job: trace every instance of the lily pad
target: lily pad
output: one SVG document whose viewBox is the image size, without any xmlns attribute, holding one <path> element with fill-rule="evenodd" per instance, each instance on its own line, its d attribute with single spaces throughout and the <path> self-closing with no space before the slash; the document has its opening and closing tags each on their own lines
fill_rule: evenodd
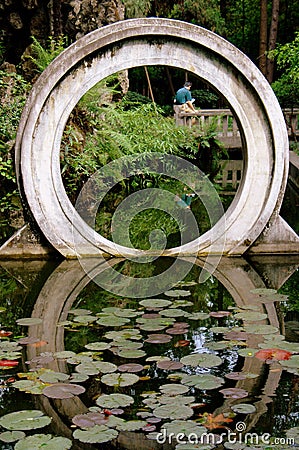
<svg viewBox="0 0 299 450">
<path fill-rule="evenodd" d="M 164 394 L 159 397 L 158 398 L 159 403 L 162 404 L 174 404 L 187 405 L 192 403 L 195 401 L 195 397 L 193 396 L 184 396 L 180 395 L 174 396 L 170 396 Z"/>
<path fill-rule="evenodd" d="M 22 318 L 17 320 L 16 323 L 19 325 L 24 326 L 28 326 L 39 325 L 43 323 L 43 320 L 39 318 L 29 317 L 31 318 Z"/>
<path fill-rule="evenodd" d="M 169 300 L 163 299 L 144 299 L 146 300 L 142 300 L 138 303 L 143 306 L 149 309 L 162 308 L 166 307 L 171 305 L 173 303 Z"/>
<path fill-rule="evenodd" d="M 163 370 L 177 370 L 183 367 L 183 365 L 182 363 L 178 361 L 174 361 L 170 360 L 171 361 L 160 361 L 157 363 L 157 367 Z"/>
<path fill-rule="evenodd" d="M 78 440 L 85 443 L 101 443 L 108 442 L 114 439 L 118 436 L 118 431 L 110 428 L 104 425 L 95 425 L 94 427 L 90 428 L 87 431 L 76 429 L 73 434 L 73 437 Z"/>
<path fill-rule="evenodd" d="M 0 419 L 0 426 L 8 430 L 30 430 L 44 427 L 50 424 L 51 418 L 47 416 L 44 416 L 42 411 L 38 410 L 24 410 L 15 412 L 4 415 Z"/>
<path fill-rule="evenodd" d="M 111 373 L 116 371 L 117 370 L 117 366 L 115 364 L 103 361 L 89 361 L 87 362 L 83 362 L 77 366 L 76 367 L 75 369 L 77 372 L 89 375 L 95 375 L 99 373 Z"/>
<path fill-rule="evenodd" d="M 272 334 L 280 332 L 278 331 L 280 330 L 276 327 L 272 325 L 254 324 L 247 324 L 244 326 L 244 330 L 248 333 L 255 334 L 262 334 L 260 335 L 268 334 Z"/>
<path fill-rule="evenodd" d="M 268 315 L 264 313 L 251 311 L 244 311 L 242 312 L 236 313 L 234 316 L 235 318 L 240 319 L 244 321 L 258 321 L 267 319 Z"/>
<path fill-rule="evenodd" d="M 259 349 L 252 348 L 248 348 L 248 347 L 246 348 L 238 349 L 238 353 L 240 356 L 247 357 L 253 357 L 258 350 Z"/>
<path fill-rule="evenodd" d="M 171 297 L 183 297 L 191 295 L 191 292 L 188 290 L 176 289 L 172 289 L 174 290 L 171 290 L 164 292 L 164 295 Z"/>
<path fill-rule="evenodd" d="M 141 358 L 145 356 L 146 356 L 146 352 L 142 350 L 128 349 L 122 349 L 118 351 L 117 355 L 123 358 L 127 358 L 134 359 Z"/>
<path fill-rule="evenodd" d="M 164 394 L 171 396 L 175 396 L 175 395 L 187 393 L 189 390 L 189 388 L 180 384 L 172 383 L 174 384 L 165 384 L 161 386 L 160 387 L 160 391 Z"/>
<path fill-rule="evenodd" d="M 209 318 L 210 317 L 208 313 L 201 312 L 197 312 L 195 313 L 191 313 L 185 314 L 185 318 L 186 317 L 190 320 L 196 320 L 194 321 L 201 320 L 205 320 Z"/>
<path fill-rule="evenodd" d="M 185 365 L 188 365 L 193 367 L 197 367 L 197 366 L 206 368 L 210 368 L 218 366 L 223 362 L 221 358 L 218 356 L 213 354 L 207 353 L 193 353 L 195 354 L 188 355 L 181 358 L 180 362 Z"/>
<path fill-rule="evenodd" d="M 114 408 L 123 407 L 129 406 L 129 405 L 134 403 L 134 398 L 128 395 L 124 394 L 114 393 L 115 394 L 105 395 L 107 394 L 102 395 L 96 399 L 96 404 L 101 407 L 110 409 Z"/>
<path fill-rule="evenodd" d="M 144 368 L 144 366 L 140 364 L 130 363 L 126 363 L 128 364 L 123 364 L 119 366 L 118 367 L 118 371 L 123 372 L 136 373 L 142 371 Z"/>
<path fill-rule="evenodd" d="M 73 321 L 82 324 L 86 324 L 86 325 L 90 323 L 94 322 L 98 319 L 97 318 L 96 316 L 88 315 L 78 315 L 74 317 Z"/>
<path fill-rule="evenodd" d="M 186 386 L 195 387 L 196 389 L 207 390 L 216 389 L 223 385 L 224 383 L 224 379 L 220 377 L 215 376 L 211 374 L 198 374 L 194 375 L 186 375 L 182 377 L 181 382 L 183 384 Z"/>
<path fill-rule="evenodd" d="M 281 364 L 283 368 L 292 373 L 299 374 L 299 355 L 293 355 L 288 361 L 284 361 L 279 364 Z"/>
<path fill-rule="evenodd" d="M 105 333 L 104 337 L 108 339 L 114 340 L 121 339 L 127 339 L 138 340 L 142 339 L 142 335 L 140 334 L 139 330 L 133 329 L 124 329 L 126 330 L 116 331 L 109 331 Z"/>
<path fill-rule="evenodd" d="M 151 336 L 150 334 L 146 340 L 145 338 L 145 342 L 151 343 L 155 344 L 166 343 L 170 342 L 172 338 L 171 336 L 164 334 L 152 334 Z"/>
<path fill-rule="evenodd" d="M 15 446 L 15 450 L 37 450 L 41 449 L 50 450 L 55 450 L 58 448 L 62 450 L 66 450 L 72 448 L 72 442 L 70 439 L 63 437 L 54 437 L 49 434 L 34 434 L 36 435 L 28 436 L 18 442 Z"/>
<path fill-rule="evenodd" d="M 238 404 L 231 406 L 231 408 L 235 413 L 246 414 L 251 414 L 255 412 L 256 411 L 256 407 L 254 405 L 245 403 L 242 403 Z"/>
<path fill-rule="evenodd" d="M 52 371 L 46 371 L 39 377 L 42 382 L 47 383 L 56 383 L 60 381 L 66 381 L 69 377 L 70 376 L 64 373 Z"/>
<path fill-rule="evenodd" d="M 108 315 L 110 316 L 105 316 L 100 318 L 95 322 L 98 324 L 107 327 L 117 327 L 122 326 L 130 322 L 130 319 L 123 317 L 118 317 L 114 315 Z"/>
<path fill-rule="evenodd" d="M 67 383 L 55 383 L 43 389 L 43 394 L 48 397 L 51 398 L 64 399 L 71 398 L 75 396 L 79 395 L 85 392 L 85 388 L 83 386 L 75 384 Z"/>
<path fill-rule="evenodd" d="M 77 308 L 78 309 L 73 309 L 69 310 L 69 314 L 78 315 L 87 315 L 92 313 L 91 311 L 87 309 L 83 309 Z"/>
<path fill-rule="evenodd" d="M 85 346 L 88 350 L 101 351 L 103 351 L 110 348 L 111 344 L 110 343 L 102 342 L 93 342 L 86 345 Z"/>
<path fill-rule="evenodd" d="M 176 404 L 169 404 L 157 407 L 158 408 L 154 409 L 153 414 L 157 417 L 161 418 L 180 419 L 187 419 L 193 416 L 194 412 L 192 408 L 188 406 L 184 405 L 179 405 L 175 403 Z"/>
<path fill-rule="evenodd" d="M 184 310 L 176 308 L 169 308 L 171 309 L 161 311 L 160 314 L 161 315 L 167 317 L 181 317 L 186 315 L 187 314 Z"/>
<path fill-rule="evenodd" d="M 63 359 L 67 359 L 76 356 L 76 353 L 71 351 L 62 351 L 53 353 L 54 358 Z"/>
<path fill-rule="evenodd" d="M 110 386 L 118 386 L 120 387 L 133 385 L 139 381 L 139 377 L 137 375 L 129 373 L 114 373 L 110 374 L 107 374 L 103 376 L 102 375 L 101 382 L 103 383 Z"/>
<path fill-rule="evenodd" d="M 103 413 L 101 413 L 97 411 L 91 411 L 84 414 L 78 414 L 72 418 L 72 422 L 79 427 L 84 428 L 88 428 L 92 427 L 96 425 L 107 425 L 107 416 Z"/>
<path fill-rule="evenodd" d="M 120 431 L 134 431 L 139 430 L 141 429 L 147 425 L 147 422 L 143 420 L 128 420 L 130 421 L 125 421 L 116 426 L 116 429 Z"/>
<path fill-rule="evenodd" d="M 173 435 L 177 435 L 181 433 L 185 436 L 187 437 L 192 434 L 193 435 L 197 435 L 195 436 L 199 437 L 204 434 L 206 434 L 207 430 L 205 427 L 200 425 L 193 421 L 189 420 L 173 420 L 172 422 L 168 422 L 162 425 L 161 431 L 166 430 L 166 436 Z"/>
<path fill-rule="evenodd" d="M 3 442 L 7 443 L 11 443 L 19 440 L 24 438 L 27 435 L 22 431 L 7 431 L 0 433 L 0 440 Z"/>
<path fill-rule="evenodd" d="M 244 398 L 248 396 L 248 392 L 246 390 L 239 388 L 228 388 L 218 391 L 223 394 L 224 398 L 232 398 L 236 399 L 240 398 Z"/>
</svg>

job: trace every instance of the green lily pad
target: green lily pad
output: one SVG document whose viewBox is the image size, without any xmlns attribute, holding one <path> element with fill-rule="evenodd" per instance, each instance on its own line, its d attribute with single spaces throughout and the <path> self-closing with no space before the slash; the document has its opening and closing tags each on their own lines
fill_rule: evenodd
<svg viewBox="0 0 299 450">
<path fill-rule="evenodd" d="M 50 398 L 63 399 L 71 398 L 75 396 L 79 395 L 85 392 L 85 388 L 82 386 L 76 384 L 66 383 L 55 383 L 43 389 L 43 394 L 48 397 Z"/>
<path fill-rule="evenodd" d="M 91 342 L 93 343 L 86 344 L 85 347 L 86 348 L 89 350 L 99 351 L 103 351 L 109 349 L 111 345 L 110 343 L 102 342 Z"/>
<path fill-rule="evenodd" d="M 294 355 L 288 360 L 286 360 L 280 361 L 280 363 L 284 369 L 292 373 L 297 374 L 299 375 L 299 355 Z"/>
<path fill-rule="evenodd" d="M 82 324 L 88 324 L 96 321 L 97 319 L 97 317 L 96 316 L 88 315 L 78 315 L 74 317 L 73 321 Z"/>
<path fill-rule="evenodd" d="M 118 431 L 110 428 L 104 425 L 96 425 L 90 428 L 86 431 L 78 429 L 73 432 L 73 437 L 78 440 L 85 443 L 101 443 L 108 442 L 114 439 L 118 436 Z"/>
<path fill-rule="evenodd" d="M 70 383 L 81 383 L 86 381 L 89 377 L 88 375 L 81 373 L 71 373 L 69 380 Z"/>
<path fill-rule="evenodd" d="M 139 349 L 143 347 L 143 343 L 138 341 L 131 341 L 127 339 L 128 340 L 123 339 L 125 340 L 120 340 L 112 341 L 111 343 L 111 347 L 119 347 L 119 349 L 124 350 L 124 349 L 131 350 L 135 350 Z"/>
<path fill-rule="evenodd" d="M 169 404 L 157 407 L 158 408 L 154 409 L 153 414 L 157 417 L 161 418 L 180 419 L 187 419 L 193 416 L 194 412 L 192 408 L 188 406 L 175 403 L 176 404 Z"/>
<path fill-rule="evenodd" d="M 171 290 L 164 292 L 164 295 L 172 297 L 183 297 L 191 295 L 191 292 L 188 290 L 176 289 L 172 289 L 174 290 Z"/>
<path fill-rule="evenodd" d="M 160 386 L 160 391 L 164 394 L 172 396 L 176 396 L 175 395 L 187 393 L 189 390 L 189 388 L 188 387 L 181 384 L 178 384 L 175 383 L 171 384 L 165 384 Z"/>
<path fill-rule="evenodd" d="M 232 398 L 236 399 L 240 398 L 244 398 L 248 396 L 248 392 L 246 390 L 239 388 L 224 388 L 226 389 L 221 389 L 219 392 L 223 394 L 224 398 Z"/>
<path fill-rule="evenodd" d="M 245 311 L 237 313 L 234 316 L 235 318 L 240 319 L 246 321 L 258 321 L 262 320 L 267 319 L 268 315 L 264 313 L 251 311 Z"/>
<path fill-rule="evenodd" d="M 163 299 L 144 299 L 146 300 L 142 300 L 138 303 L 143 306 L 150 309 L 161 308 L 163 308 L 171 305 L 173 303 L 169 300 Z"/>
<path fill-rule="evenodd" d="M 236 413 L 247 414 L 251 414 L 255 412 L 256 411 L 256 407 L 253 405 L 251 404 L 242 403 L 238 404 L 231 406 L 231 409 Z"/>
<path fill-rule="evenodd" d="M 19 440 L 24 438 L 27 435 L 22 431 L 7 431 L 0 433 L 0 439 L 2 442 L 9 443 L 15 442 Z"/>
<path fill-rule="evenodd" d="M 172 360 L 168 361 L 164 361 L 166 360 L 157 362 L 157 367 L 163 370 L 169 370 L 167 371 L 173 370 L 177 370 L 183 367 L 183 365 L 181 362 Z"/>
<path fill-rule="evenodd" d="M 246 324 L 244 327 L 245 332 L 253 334 L 262 334 L 260 335 L 270 334 L 279 333 L 279 329 L 276 327 L 271 325 L 255 324 Z"/>
<path fill-rule="evenodd" d="M 56 383 L 60 381 L 66 381 L 69 377 L 70 376 L 64 373 L 52 371 L 48 370 L 50 371 L 45 372 L 39 377 L 42 382 L 47 383 Z"/>
<path fill-rule="evenodd" d="M 194 313 L 186 313 L 185 316 L 187 318 L 190 320 L 205 320 L 209 318 L 210 317 L 209 314 L 202 312 L 198 312 Z"/>
<path fill-rule="evenodd" d="M 203 435 L 204 434 L 206 434 L 207 430 L 205 427 L 200 425 L 193 421 L 189 420 L 173 420 L 172 422 L 168 422 L 162 425 L 161 431 L 165 431 L 162 429 L 165 429 L 166 436 L 173 435 L 177 435 L 181 433 L 185 436 L 187 437 L 191 435 L 191 434 L 196 436 L 199 437 Z"/>
<path fill-rule="evenodd" d="M 135 373 L 142 371 L 144 368 L 144 366 L 140 364 L 132 363 L 126 363 L 128 364 L 123 364 L 117 367 L 120 372 L 124 372 Z"/>
<path fill-rule="evenodd" d="M 0 419 L 0 426 L 8 430 L 30 430 L 44 427 L 50 424 L 51 418 L 47 416 L 44 416 L 42 411 L 36 410 L 24 410 L 15 412 L 4 415 Z"/>
<path fill-rule="evenodd" d="M 43 320 L 39 318 L 35 318 L 29 317 L 31 318 L 22 318 L 17 320 L 16 323 L 19 325 L 24 326 L 28 326 L 39 325 L 43 323 Z"/>
<path fill-rule="evenodd" d="M 114 313 L 115 315 L 119 317 L 132 318 L 140 315 L 142 312 L 134 310 L 135 309 L 130 309 L 128 308 L 124 309 L 118 308 Z"/>
<path fill-rule="evenodd" d="M 170 396 L 163 394 L 158 399 L 159 403 L 164 404 L 176 404 L 187 405 L 194 402 L 195 401 L 195 397 L 191 396 L 184 396 L 180 395 L 174 396 Z"/>
<path fill-rule="evenodd" d="M 134 431 L 139 430 L 146 426 L 148 424 L 146 421 L 142 420 L 128 420 L 130 421 L 125 421 L 120 424 L 116 426 L 116 429 L 120 431 Z"/>
<path fill-rule="evenodd" d="M 43 389 L 47 386 L 43 383 L 39 381 L 25 380 L 20 380 L 15 382 L 12 385 L 13 387 L 25 392 L 38 395 L 42 394 Z"/>
<path fill-rule="evenodd" d="M 96 323 L 103 326 L 108 327 L 117 327 L 122 326 L 130 322 L 130 319 L 123 317 L 118 317 L 114 315 L 108 315 L 103 317 L 102 317 L 97 320 Z"/>
<path fill-rule="evenodd" d="M 69 314 L 78 315 L 87 315 L 92 313 L 91 311 L 87 309 L 83 309 L 77 308 L 78 309 L 73 309 L 69 310 Z"/>
<path fill-rule="evenodd" d="M 170 308 L 171 309 L 160 311 L 160 313 L 159 314 L 166 317 L 181 317 L 186 315 L 187 313 L 183 310 L 182 309 Z"/>
<path fill-rule="evenodd" d="M 181 382 L 183 384 L 186 386 L 195 387 L 196 389 L 207 390 L 216 389 L 223 385 L 225 381 L 224 380 L 223 378 L 215 376 L 211 374 L 198 374 L 194 375 L 186 375 L 182 377 Z"/>
<path fill-rule="evenodd" d="M 50 450 L 57 450 L 57 448 L 64 450 L 70 449 L 72 446 L 72 442 L 70 439 L 63 437 L 54 437 L 49 434 L 34 434 L 36 435 L 26 437 L 18 442 L 15 446 L 15 450 L 37 450 L 41 449 Z"/>
<path fill-rule="evenodd" d="M 57 352 L 53 353 L 53 356 L 59 359 L 66 359 L 77 356 L 76 355 L 76 353 L 71 351 L 59 351 L 61 352 Z"/>
<path fill-rule="evenodd" d="M 115 364 L 103 361 L 89 361 L 87 362 L 83 362 L 77 366 L 76 367 L 75 369 L 77 372 L 89 375 L 95 375 L 99 373 L 111 373 L 116 371 L 117 370 L 117 366 Z"/>
<path fill-rule="evenodd" d="M 129 405 L 134 403 L 134 398 L 128 395 L 124 394 L 115 393 L 108 395 L 104 394 L 97 398 L 96 400 L 96 404 L 101 407 L 110 409 L 114 408 L 123 407 L 129 406 Z"/>
<path fill-rule="evenodd" d="M 109 331 L 105 333 L 104 337 L 108 339 L 114 340 L 121 339 L 127 339 L 138 340 L 142 339 L 142 335 L 141 335 L 139 330 L 133 329 L 124 329 L 126 330 L 116 331 Z"/>
<path fill-rule="evenodd" d="M 132 385 L 139 381 L 139 377 L 137 375 L 128 373 L 114 373 L 110 374 L 107 374 L 103 376 L 102 375 L 101 382 L 103 383 L 110 386 L 118 386 L 120 387 Z"/>
<path fill-rule="evenodd" d="M 247 348 L 238 349 L 238 353 L 240 356 L 247 357 L 253 357 L 258 350 L 259 349 L 251 348 L 245 347 Z"/>
<path fill-rule="evenodd" d="M 137 359 L 146 356 L 146 352 L 142 350 L 128 349 L 120 349 L 117 354 L 121 357 L 124 358 Z"/>
<path fill-rule="evenodd" d="M 195 354 L 188 355 L 181 358 L 180 362 L 185 365 L 188 365 L 194 367 L 200 366 L 199 367 L 209 368 L 219 366 L 223 362 L 221 358 L 219 356 L 208 353 L 193 353 Z"/>
</svg>

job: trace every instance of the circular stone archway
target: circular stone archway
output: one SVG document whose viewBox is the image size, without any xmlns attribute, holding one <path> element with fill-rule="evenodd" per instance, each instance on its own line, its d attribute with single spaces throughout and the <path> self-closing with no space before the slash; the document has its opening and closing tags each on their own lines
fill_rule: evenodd
<svg viewBox="0 0 299 450">
<path fill-rule="evenodd" d="M 42 74 L 35 84 L 24 110 L 16 139 L 16 159 L 19 182 L 25 198 L 38 225 L 50 243 L 65 257 L 75 257 L 79 247 L 81 256 L 103 253 L 118 255 L 113 244 L 109 245 L 105 239 L 91 230 L 74 208 L 66 195 L 61 176 L 59 155 L 61 139 L 66 122 L 73 108 L 83 95 L 99 81 L 113 73 L 134 67 L 150 65 L 167 65 L 188 71 L 206 81 L 225 97 L 238 121 L 242 135 L 244 152 L 244 170 L 241 185 L 227 212 L 210 230 L 195 241 L 189 243 L 187 253 L 200 254 L 217 253 L 217 242 L 221 253 L 242 255 L 261 234 L 271 218 L 280 208 L 287 180 L 288 162 L 288 138 L 283 115 L 272 89 L 256 66 L 239 50 L 221 37 L 203 28 L 180 21 L 157 18 L 123 20 L 94 31 L 78 40 L 57 57 Z M 169 249 L 166 255 L 174 255 L 178 252 Z M 84 253 L 84 248 L 88 248 L 88 255 Z M 132 255 L 132 249 L 128 249 L 128 255 Z"/>
</svg>

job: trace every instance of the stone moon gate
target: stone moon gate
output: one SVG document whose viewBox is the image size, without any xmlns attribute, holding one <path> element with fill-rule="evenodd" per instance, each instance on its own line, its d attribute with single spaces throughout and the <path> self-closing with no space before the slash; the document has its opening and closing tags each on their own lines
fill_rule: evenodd
<svg viewBox="0 0 299 450">
<path fill-rule="evenodd" d="M 279 252 L 298 251 L 298 237 L 279 215 L 288 176 L 288 138 L 284 118 L 276 98 L 270 86 L 255 65 L 239 50 L 221 37 L 201 27 L 174 20 L 154 18 L 121 21 L 96 30 L 78 40 L 57 57 L 37 80 L 25 107 L 18 131 L 16 143 L 16 165 L 20 189 L 40 229 L 52 246 L 67 258 L 77 257 L 77 248 L 82 249 L 81 256 L 100 254 L 119 255 L 114 245 L 92 230 L 79 215 L 66 195 L 60 172 L 60 145 L 65 125 L 72 110 L 83 95 L 98 82 L 111 74 L 133 67 L 155 65 L 165 65 L 179 68 L 192 73 L 208 83 L 225 98 L 238 121 L 242 136 L 244 169 L 240 187 L 232 203 L 224 216 L 206 233 L 187 245 L 184 250 L 185 255 L 196 253 L 202 255 L 212 252 L 217 254 L 217 242 L 222 253 L 229 255 L 241 255 L 246 252 Z M 177 249 L 167 249 L 167 255 L 174 256 L 178 254 Z M 132 249 L 128 249 L 128 255 L 132 255 Z M 88 248 L 86 255 L 83 248 Z"/>
</svg>

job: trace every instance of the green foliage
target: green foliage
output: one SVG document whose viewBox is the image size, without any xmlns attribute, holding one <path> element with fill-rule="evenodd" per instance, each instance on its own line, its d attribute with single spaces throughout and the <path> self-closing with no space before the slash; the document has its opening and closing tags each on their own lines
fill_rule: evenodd
<svg viewBox="0 0 299 450">
<path fill-rule="evenodd" d="M 151 8 L 151 0 L 122 0 L 125 7 L 126 17 L 127 18 L 129 18 L 146 17 L 149 12 Z"/>
<path fill-rule="evenodd" d="M 274 59 L 277 63 L 278 70 L 282 72 L 281 76 L 272 85 L 272 87 L 277 96 L 280 103 L 283 107 L 299 107 L 299 36 L 299 32 L 297 32 L 295 38 L 292 42 L 282 45 L 278 44 L 276 49 L 268 53 L 269 58 Z"/>
<path fill-rule="evenodd" d="M 33 42 L 31 46 L 32 54 L 28 58 L 32 60 L 36 67 L 36 72 L 41 73 L 68 45 L 67 36 L 61 36 L 57 38 L 51 37 L 48 38 L 48 43 L 45 49 L 36 38 L 32 35 L 32 40 Z"/>
</svg>

